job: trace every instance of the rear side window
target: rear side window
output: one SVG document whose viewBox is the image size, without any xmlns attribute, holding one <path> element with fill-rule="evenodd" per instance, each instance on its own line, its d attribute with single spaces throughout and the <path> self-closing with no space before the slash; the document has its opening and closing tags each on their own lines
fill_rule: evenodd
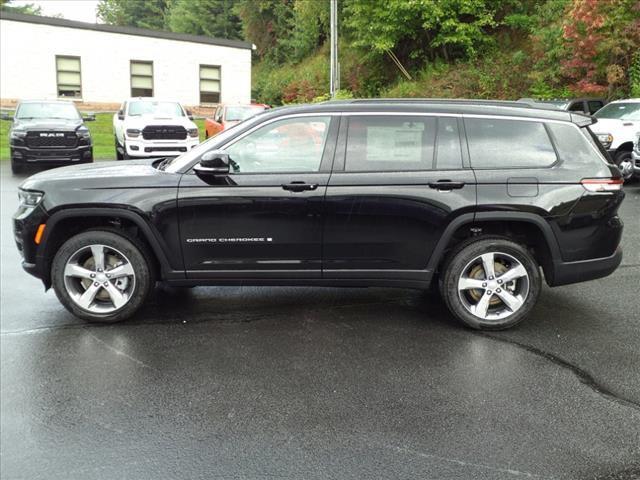
<svg viewBox="0 0 640 480">
<path fill-rule="evenodd" d="M 594 160 L 599 161 L 606 161 L 606 151 L 603 155 L 604 158 L 599 158 L 598 154 L 593 150 L 597 147 L 601 154 L 603 149 L 598 143 L 591 138 L 590 133 L 586 128 L 581 132 L 578 128 L 570 124 L 563 124 L 549 123 L 549 128 L 553 137 L 560 160 L 569 162 L 593 165 Z"/>
<path fill-rule="evenodd" d="M 345 164 L 345 171 L 391 171 L 432 170 L 434 161 L 434 146 L 436 127 L 436 119 L 432 117 L 382 116 L 354 116 L 349 118 Z"/>
<path fill-rule="evenodd" d="M 465 124 L 472 168 L 491 169 L 514 168 L 541 168 L 548 167 L 555 163 L 557 159 L 553 146 L 543 123 L 540 122 L 485 118 L 465 119 Z"/>
</svg>

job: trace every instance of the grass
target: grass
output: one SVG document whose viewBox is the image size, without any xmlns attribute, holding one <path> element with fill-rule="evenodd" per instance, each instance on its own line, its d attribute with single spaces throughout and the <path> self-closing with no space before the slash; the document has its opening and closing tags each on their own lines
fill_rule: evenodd
<svg viewBox="0 0 640 480">
<path fill-rule="evenodd" d="M 112 123 L 113 113 L 100 113 L 96 115 L 96 122 L 87 122 L 86 126 L 90 129 L 93 141 L 94 149 L 94 159 L 115 159 L 114 138 Z M 11 125 L 9 121 L 0 121 L 0 161 L 10 160 L 8 133 Z M 195 122 L 199 129 L 200 137 L 200 141 L 204 140 L 204 119 L 196 119 Z"/>
</svg>

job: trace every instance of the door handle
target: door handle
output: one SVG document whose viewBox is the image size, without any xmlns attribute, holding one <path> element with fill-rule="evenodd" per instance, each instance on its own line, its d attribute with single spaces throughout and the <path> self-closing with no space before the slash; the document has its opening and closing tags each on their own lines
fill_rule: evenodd
<svg viewBox="0 0 640 480">
<path fill-rule="evenodd" d="M 294 192 L 312 191 L 317 189 L 318 184 L 308 184 L 304 182 L 300 181 L 295 181 L 288 184 L 282 184 L 282 188 L 289 191 Z"/>
<path fill-rule="evenodd" d="M 429 182 L 428 185 L 430 188 L 444 191 L 448 191 L 456 189 L 461 189 L 465 186 L 465 182 L 458 182 L 447 180 L 440 180 L 436 182 Z"/>
</svg>

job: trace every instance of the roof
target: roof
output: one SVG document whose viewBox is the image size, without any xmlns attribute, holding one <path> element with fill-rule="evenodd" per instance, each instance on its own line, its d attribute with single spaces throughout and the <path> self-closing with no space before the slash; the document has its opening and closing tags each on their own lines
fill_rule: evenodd
<svg viewBox="0 0 640 480">
<path fill-rule="evenodd" d="M 275 115 L 287 113 L 346 112 L 392 112 L 396 111 L 422 113 L 467 114 L 532 118 L 572 122 L 582 126 L 591 124 L 595 121 L 590 117 L 553 108 L 542 108 L 537 105 L 523 102 L 482 100 L 448 99 L 364 99 L 360 100 L 331 101 L 307 105 L 279 107 L 268 111 Z"/>
<path fill-rule="evenodd" d="M 90 23 L 64 19 L 25 14 L 7 11 L 0 11 L 0 19 L 5 20 L 35 24 L 95 31 L 109 33 L 129 35 L 163 39 L 168 40 L 197 43 L 243 49 L 252 49 L 252 44 L 248 42 L 236 40 L 222 39 L 205 36 L 194 35 L 162 31 L 129 27 Z"/>
</svg>

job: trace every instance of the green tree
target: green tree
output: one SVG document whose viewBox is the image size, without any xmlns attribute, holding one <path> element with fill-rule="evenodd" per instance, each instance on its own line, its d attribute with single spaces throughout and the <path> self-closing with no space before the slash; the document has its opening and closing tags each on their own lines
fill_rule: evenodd
<svg viewBox="0 0 640 480">
<path fill-rule="evenodd" d="M 5 11 L 27 14 L 37 15 L 41 15 L 41 10 L 40 6 L 33 4 L 26 4 L 18 6 L 12 4 L 12 0 L 0 0 L 0 10 Z"/>
<path fill-rule="evenodd" d="M 239 17 L 235 14 L 234 0 L 174 0 L 170 7 L 166 18 L 168 27 L 175 32 L 186 33 L 231 39 L 242 39 L 242 27 Z"/>
<path fill-rule="evenodd" d="M 100 0 L 97 9 L 98 17 L 107 24 L 123 26 L 127 26 L 159 30 L 165 29 L 166 25 L 165 17 L 172 0 Z"/>
</svg>

